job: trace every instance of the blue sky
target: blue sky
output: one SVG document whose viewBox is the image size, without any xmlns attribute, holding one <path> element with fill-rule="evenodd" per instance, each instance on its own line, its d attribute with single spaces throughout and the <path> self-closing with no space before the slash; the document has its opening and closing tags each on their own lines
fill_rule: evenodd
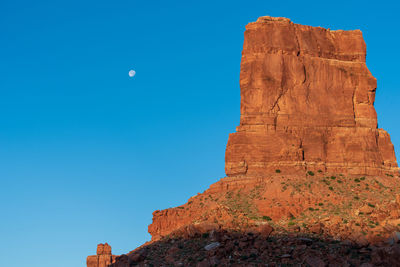
<svg viewBox="0 0 400 267">
<path fill-rule="evenodd" d="M 137 1 L 133 0 L 109 1 L 58 1 L 1 0 L 0 5 L 0 184 L 0 259 L 3 266 L 23 266 L 58 267 L 85 266 L 85 256 L 95 253 L 97 243 L 109 242 L 115 254 L 127 252 L 148 240 L 147 226 L 151 221 L 153 211 L 182 204 L 191 196 L 201 192 L 224 175 L 224 151 L 228 136 L 239 123 L 240 92 L 239 85 L 240 59 L 245 25 L 263 15 L 284 16 L 297 23 L 336 29 L 362 29 L 367 45 L 367 65 L 378 80 L 376 106 L 380 126 L 390 133 L 399 158 L 400 146 L 400 127 L 398 123 L 400 88 L 398 70 L 400 37 L 398 16 L 399 4 L 394 1 L 233 1 Z M 137 73 L 133 79 L 128 76 L 129 69 L 135 69 Z"/>
</svg>

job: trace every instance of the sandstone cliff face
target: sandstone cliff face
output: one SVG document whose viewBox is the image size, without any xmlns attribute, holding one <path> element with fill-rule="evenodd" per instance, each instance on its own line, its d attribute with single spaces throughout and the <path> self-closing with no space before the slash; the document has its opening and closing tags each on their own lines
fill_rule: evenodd
<svg viewBox="0 0 400 267">
<path fill-rule="evenodd" d="M 329 172 L 372 175 L 398 172 L 394 149 L 389 136 L 383 129 L 377 129 L 377 116 L 373 105 L 377 84 L 366 65 L 366 47 L 361 31 L 331 31 L 326 29 L 295 24 L 285 18 L 260 17 L 255 23 L 247 24 L 242 57 L 240 82 L 241 90 L 241 119 L 237 132 L 230 135 L 226 151 L 226 172 L 227 176 L 244 175 L 263 175 L 273 172 L 277 169 L 293 172 L 300 170 L 321 170 Z"/>
<path fill-rule="evenodd" d="M 360 31 L 332 31 L 321 28 L 293 24 L 289 19 L 263 17 L 246 26 L 240 78 L 241 94 L 241 117 L 237 132 L 230 135 L 226 150 L 226 176 L 203 193 L 193 197 L 185 204 L 179 207 L 155 212 L 149 230 L 153 241 L 169 235 L 189 235 L 211 229 L 224 229 L 245 230 L 250 227 L 268 224 L 284 231 L 325 234 L 341 239 L 362 240 L 373 240 L 386 237 L 396 229 L 400 231 L 400 199 L 395 197 L 400 195 L 399 174 L 393 146 L 387 133 L 377 127 L 377 116 L 373 105 L 377 84 L 366 65 L 366 47 Z"/>
<path fill-rule="evenodd" d="M 100 244 L 97 246 L 97 250 L 96 255 L 88 256 L 87 259 L 87 267 L 107 267 L 113 263 L 114 263 L 117 256 L 113 255 L 112 254 L 111 250 L 111 246 L 106 243 L 104 244 Z"/>
</svg>

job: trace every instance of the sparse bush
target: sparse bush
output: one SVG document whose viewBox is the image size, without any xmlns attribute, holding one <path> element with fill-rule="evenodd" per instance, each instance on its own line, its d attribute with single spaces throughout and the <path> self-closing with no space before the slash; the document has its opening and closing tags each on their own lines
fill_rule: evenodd
<svg viewBox="0 0 400 267">
<path fill-rule="evenodd" d="M 310 211 L 314 211 L 314 208 L 310 207 L 309 208 Z"/>
<path fill-rule="evenodd" d="M 281 170 L 280 169 L 276 169 L 275 172 L 277 173 L 281 173 Z"/>
<path fill-rule="evenodd" d="M 314 172 L 310 171 L 308 171 L 307 174 L 311 176 L 314 176 Z"/>
<path fill-rule="evenodd" d="M 342 183 L 342 181 L 341 180 L 337 180 L 338 183 Z"/>
<path fill-rule="evenodd" d="M 363 181 L 365 180 L 365 177 L 360 177 L 360 180 Z"/>
<path fill-rule="evenodd" d="M 322 173 L 322 170 L 319 169 L 318 172 L 321 173 Z"/>
<path fill-rule="evenodd" d="M 291 221 L 287 224 L 290 226 L 296 225 L 295 224 L 295 222 Z"/>
<path fill-rule="evenodd" d="M 267 221 L 271 221 L 272 219 L 268 216 L 263 216 L 262 219 Z"/>
<path fill-rule="evenodd" d="M 202 236 L 202 238 L 208 238 L 209 237 L 209 233 L 203 233 Z"/>
<path fill-rule="evenodd" d="M 330 185 L 329 190 L 333 191 L 334 190 L 333 187 L 332 188 Z"/>
<path fill-rule="evenodd" d="M 323 206 L 325 204 L 321 203 L 318 203 L 319 206 Z"/>
<path fill-rule="evenodd" d="M 359 183 L 360 181 L 361 180 L 357 178 L 353 180 L 356 182 Z"/>
<path fill-rule="evenodd" d="M 329 177 L 333 180 L 337 178 L 334 176 Z"/>
<path fill-rule="evenodd" d="M 368 207 L 369 206 L 373 208 L 375 208 L 375 205 L 374 205 L 370 203 L 368 203 Z"/>
</svg>

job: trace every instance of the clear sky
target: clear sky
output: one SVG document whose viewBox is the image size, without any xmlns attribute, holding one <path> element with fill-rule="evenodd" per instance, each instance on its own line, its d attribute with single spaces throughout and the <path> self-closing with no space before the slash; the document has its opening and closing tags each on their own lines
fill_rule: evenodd
<svg viewBox="0 0 400 267">
<path fill-rule="evenodd" d="M 109 242 L 115 254 L 125 253 L 148 240 L 147 226 L 151 221 L 153 211 L 183 204 L 191 196 L 206 189 L 224 175 L 224 151 L 228 136 L 239 123 L 240 92 L 239 87 L 240 59 L 245 25 L 264 15 L 287 17 L 297 23 L 336 29 L 361 29 L 367 44 L 367 65 L 378 80 L 376 104 L 380 127 L 385 128 L 391 135 L 399 159 L 400 153 L 400 129 L 398 117 L 400 113 L 399 44 L 399 4 L 395 1 L 247 1 L 224 0 L 182 1 L 90 0 L 49 1 L 0 0 L 0 266 L 84 267 L 87 254 L 94 254 L 98 243 Z M 130 69 L 137 70 L 134 79 L 127 76 Z"/>
</svg>

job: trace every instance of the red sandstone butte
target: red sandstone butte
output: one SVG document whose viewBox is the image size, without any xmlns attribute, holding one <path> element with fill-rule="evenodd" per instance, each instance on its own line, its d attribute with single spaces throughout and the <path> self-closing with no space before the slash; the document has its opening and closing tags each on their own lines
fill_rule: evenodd
<svg viewBox="0 0 400 267">
<path fill-rule="evenodd" d="M 111 250 L 111 246 L 106 243 L 104 244 L 98 244 L 97 249 L 97 255 L 88 256 L 87 259 L 87 267 L 107 267 L 113 263 L 114 263 L 117 256 L 113 255 L 112 254 Z"/>
<path fill-rule="evenodd" d="M 169 235 L 191 236 L 204 231 L 204 225 L 220 229 L 246 230 L 250 227 L 273 223 L 275 227 L 297 232 L 325 234 L 340 239 L 349 239 L 359 243 L 364 239 L 372 241 L 389 236 L 393 230 L 400 231 L 400 203 L 395 199 L 400 195 L 399 172 L 393 146 L 386 131 L 377 128 L 377 115 L 373 105 L 377 83 L 366 65 L 366 47 L 361 31 L 333 31 L 319 27 L 298 25 L 285 18 L 262 17 L 246 26 L 240 74 L 241 100 L 241 114 L 240 123 L 235 133 L 230 134 L 226 150 L 225 167 L 227 177 L 214 184 L 206 191 L 193 197 L 183 206 L 153 212 L 153 222 L 148 229 L 154 242 Z"/>
<path fill-rule="evenodd" d="M 299 170 L 323 171 L 367 175 L 393 174 L 398 172 L 394 149 L 387 132 L 377 128 L 377 115 L 373 105 L 377 86 L 377 82 L 366 66 L 366 46 L 360 30 L 344 31 L 333 31 L 319 27 L 305 26 L 293 23 L 287 18 L 260 17 L 257 21 L 246 26 L 242 56 L 240 77 L 241 97 L 241 113 L 240 124 L 236 133 L 230 134 L 226 150 L 226 164 L 225 168 L 227 176 L 244 175 L 261 176 L 279 169 L 283 171 L 295 173 Z"/>
</svg>

